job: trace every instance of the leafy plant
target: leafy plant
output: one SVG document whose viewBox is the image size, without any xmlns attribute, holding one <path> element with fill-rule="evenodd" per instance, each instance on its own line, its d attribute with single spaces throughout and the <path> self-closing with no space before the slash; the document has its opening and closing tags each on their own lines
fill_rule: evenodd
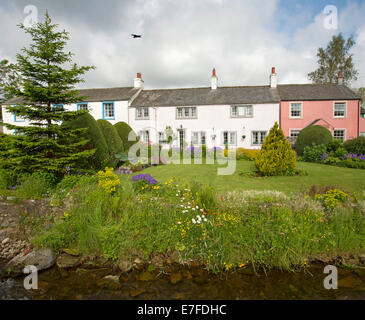
<svg viewBox="0 0 365 320">
<path fill-rule="evenodd" d="M 267 136 L 260 152 L 257 156 L 255 160 L 255 165 L 259 174 L 265 176 L 275 176 L 289 174 L 293 174 L 295 169 L 296 163 L 296 154 L 292 149 L 290 143 L 286 139 L 282 130 L 279 127 L 277 122 L 274 126 L 270 131 L 269 135 Z"/>
</svg>

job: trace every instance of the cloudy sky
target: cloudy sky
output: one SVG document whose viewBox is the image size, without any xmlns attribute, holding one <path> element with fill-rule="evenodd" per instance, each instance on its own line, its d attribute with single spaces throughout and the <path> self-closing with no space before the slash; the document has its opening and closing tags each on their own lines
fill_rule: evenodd
<svg viewBox="0 0 365 320">
<path fill-rule="evenodd" d="M 38 9 L 39 19 L 43 19 L 44 11 L 48 10 L 54 22 L 71 33 L 69 48 L 75 55 L 75 61 L 83 65 L 94 65 L 97 69 L 87 74 L 81 88 L 132 86 L 136 72 L 142 72 L 146 88 L 167 88 L 199 86 L 209 86 L 212 67 L 216 67 L 220 86 L 251 85 L 261 85 L 268 84 L 269 74 L 272 66 L 276 66 L 280 83 L 308 83 L 307 74 L 316 68 L 316 54 L 318 47 L 326 46 L 333 35 L 342 32 L 346 37 L 354 33 L 357 43 L 353 51 L 356 66 L 360 73 L 359 80 L 353 83 L 353 87 L 365 86 L 365 1 L 359 0 L 340 1 L 304 0 L 117 0 L 0 0 L 0 59 L 6 58 L 13 61 L 17 52 L 29 43 L 29 38 L 17 26 L 29 15 L 24 13 L 24 9 L 29 3 Z M 338 10 L 338 30 L 323 27 L 326 16 L 323 10 L 328 5 L 335 5 Z M 131 33 L 143 34 L 143 39 L 132 39 Z"/>
</svg>

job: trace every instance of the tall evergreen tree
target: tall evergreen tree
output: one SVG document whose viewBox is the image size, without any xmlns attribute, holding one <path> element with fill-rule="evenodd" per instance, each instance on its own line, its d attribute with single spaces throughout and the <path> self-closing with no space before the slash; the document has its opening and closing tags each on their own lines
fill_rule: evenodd
<svg viewBox="0 0 365 320">
<path fill-rule="evenodd" d="M 53 24 L 47 11 L 44 23 L 40 22 L 31 27 L 19 26 L 33 39 L 29 48 L 23 48 L 21 53 L 17 54 L 16 68 L 22 79 L 22 88 L 12 85 L 7 88 L 7 92 L 14 96 L 22 98 L 22 103 L 12 106 L 7 106 L 7 111 L 13 113 L 17 117 L 22 117 L 30 122 L 30 126 L 20 126 L 8 124 L 4 124 L 9 130 L 15 130 L 16 134 L 11 145 L 6 166 L 21 171 L 31 172 L 46 171 L 58 175 L 62 175 L 66 167 L 76 167 L 94 154 L 95 150 L 78 151 L 89 141 L 82 136 L 86 129 L 66 129 L 61 126 L 62 122 L 74 119 L 86 112 L 78 111 L 73 112 L 64 110 L 63 106 L 82 101 L 85 97 L 78 97 L 79 92 L 73 87 L 84 80 L 80 77 L 95 67 L 77 65 L 72 63 L 72 53 L 63 51 L 69 39 L 69 33 L 65 31 L 57 31 L 57 25 Z"/>
<path fill-rule="evenodd" d="M 317 53 L 318 63 L 318 69 L 308 74 L 308 78 L 315 83 L 337 83 L 338 73 L 341 72 L 343 76 L 344 84 L 349 85 L 352 80 L 357 80 L 358 71 L 354 68 L 353 56 L 350 52 L 351 48 L 355 45 L 355 41 L 351 35 L 346 41 L 341 33 L 337 36 L 334 36 L 326 48 L 319 48 Z"/>
</svg>

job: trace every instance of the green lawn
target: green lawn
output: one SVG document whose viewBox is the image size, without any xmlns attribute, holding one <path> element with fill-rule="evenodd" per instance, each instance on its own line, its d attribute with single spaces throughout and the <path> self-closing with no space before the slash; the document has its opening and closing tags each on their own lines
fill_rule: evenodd
<svg viewBox="0 0 365 320">
<path fill-rule="evenodd" d="M 287 193 L 294 192 L 308 191 L 313 185 L 320 186 L 335 186 L 350 192 L 365 190 L 365 170 L 344 168 L 325 165 L 299 162 L 296 169 L 305 170 L 309 176 L 251 178 L 244 174 L 254 171 L 254 163 L 247 161 L 237 161 L 237 167 L 235 173 L 229 176 L 217 176 L 218 165 L 171 165 L 152 167 L 145 170 L 144 173 L 149 173 L 160 182 L 165 182 L 172 178 L 176 178 L 180 181 L 197 181 L 204 184 L 212 184 L 218 192 L 223 192 L 237 190 L 275 190 L 282 191 Z"/>
</svg>

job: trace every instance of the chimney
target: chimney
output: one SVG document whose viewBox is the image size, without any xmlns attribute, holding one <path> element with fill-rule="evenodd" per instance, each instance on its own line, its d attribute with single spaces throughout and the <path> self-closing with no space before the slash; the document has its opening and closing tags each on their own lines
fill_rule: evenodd
<svg viewBox="0 0 365 320">
<path fill-rule="evenodd" d="M 339 72 L 338 75 L 338 83 L 337 81 L 338 85 L 343 85 L 343 76 L 342 72 Z"/>
<path fill-rule="evenodd" d="M 142 75 L 141 73 L 137 73 L 137 77 L 134 80 L 134 88 L 139 89 L 143 89 L 144 87 L 144 81 L 142 79 Z"/>
<path fill-rule="evenodd" d="M 272 71 L 270 77 L 270 87 L 272 88 L 276 88 L 277 86 L 277 79 L 276 68 L 274 67 L 272 67 Z"/>
<path fill-rule="evenodd" d="M 218 87 L 218 79 L 216 75 L 216 70 L 214 67 L 212 74 L 211 84 L 211 88 L 212 90 L 216 90 Z"/>
</svg>

